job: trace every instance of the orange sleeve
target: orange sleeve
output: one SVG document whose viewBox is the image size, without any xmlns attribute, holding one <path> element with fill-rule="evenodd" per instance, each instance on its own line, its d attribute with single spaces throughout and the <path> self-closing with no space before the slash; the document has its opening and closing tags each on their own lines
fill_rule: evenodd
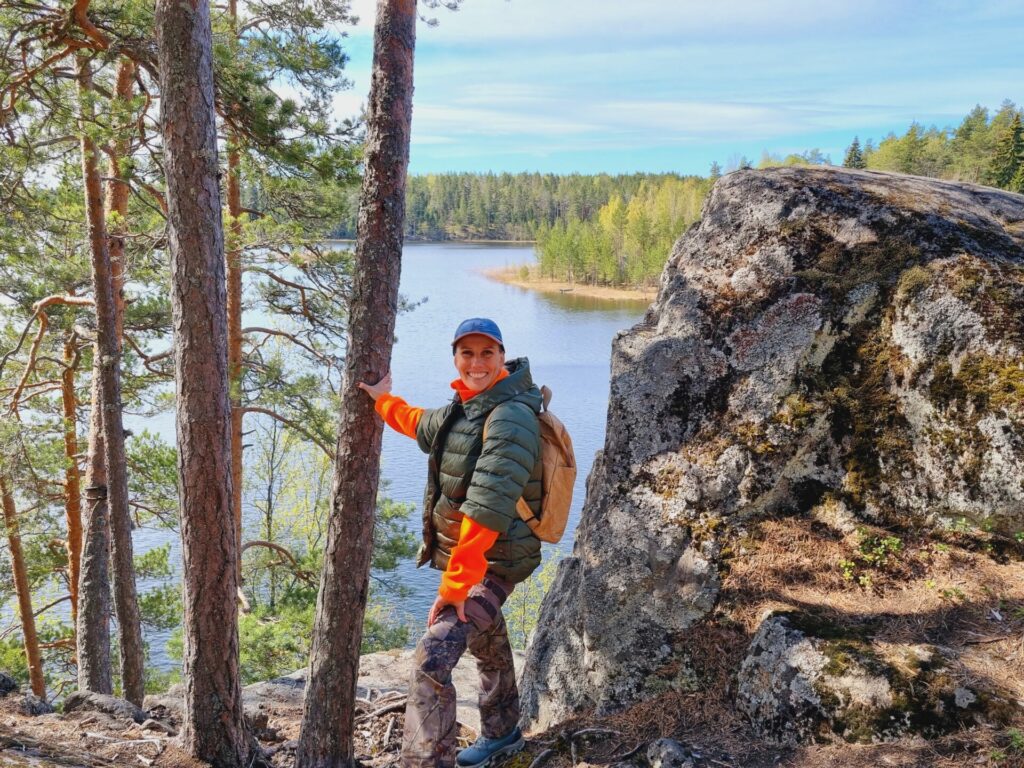
<svg viewBox="0 0 1024 768">
<path fill-rule="evenodd" d="M 472 587 L 482 581 L 487 568 L 486 552 L 492 547 L 500 533 L 490 529 L 465 516 L 461 524 L 459 542 L 453 549 L 448 565 L 442 576 L 438 594 L 449 603 L 464 601 Z"/>
<path fill-rule="evenodd" d="M 378 398 L 375 404 L 375 410 L 390 427 L 407 436 L 415 439 L 417 435 L 417 426 L 425 409 L 409 406 L 402 398 L 386 392 Z"/>
</svg>

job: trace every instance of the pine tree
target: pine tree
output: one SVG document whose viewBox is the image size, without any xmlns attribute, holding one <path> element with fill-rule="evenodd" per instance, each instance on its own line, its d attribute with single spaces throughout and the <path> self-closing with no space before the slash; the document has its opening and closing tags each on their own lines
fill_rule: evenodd
<svg viewBox="0 0 1024 768">
<path fill-rule="evenodd" d="M 843 166 L 849 168 L 862 169 L 867 167 L 866 162 L 861 149 L 859 137 L 855 136 L 852 143 L 848 148 L 844 157 Z"/>
<path fill-rule="evenodd" d="M 1024 194 L 1024 156 L 1021 156 L 1017 170 L 1009 185 L 1009 189 L 1012 191 Z"/>
<path fill-rule="evenodd" d="M 1022 156 L 1024 156 L 1024 130 L 1019 112 L 1015 112 L 1013 117 L 1009 124 L 1002 132 L 997 141 L 991 161 L 989 176 L 989 181 L 997 187 L 1009 189 L 1016 178 L 1019 170 L 1022 165 Z"/>
</svg>

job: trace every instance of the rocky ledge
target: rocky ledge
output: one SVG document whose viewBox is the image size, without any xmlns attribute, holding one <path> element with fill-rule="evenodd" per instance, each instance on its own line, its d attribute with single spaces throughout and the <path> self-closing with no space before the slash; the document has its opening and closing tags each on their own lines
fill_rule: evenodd
<svg viewBox="0 0 1024 768">
<path fill-rule="evenodd" d="M 586 711 L 612 712 L 670 691 L 717 702 L 763 737 L 784 745 L 815 740 L 879 741 L 914 732 L 928 737 L 981 723 L 1001 728 L 1017 720 L 1024 687 L 1018 644 L 1024 615 L 1024 362 L 1024 197 L 987 188 L 919 178 L 839 169 L 779 169 L 732 173 L 715 184 L 699 222 L 675 244 L 656 300 L 640 324 L 614 339 L 606 444 L 595 463 L 572 557 L 562 563 L 531 645 L 523 688 L 527 724 L 540 728 Z"/>
</svg>

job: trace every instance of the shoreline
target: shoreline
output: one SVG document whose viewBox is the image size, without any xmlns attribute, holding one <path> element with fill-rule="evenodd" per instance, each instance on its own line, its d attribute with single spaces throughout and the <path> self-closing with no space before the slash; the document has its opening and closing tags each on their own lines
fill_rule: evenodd
<svg viewBox="0 0 1024 768">
<path fill-rule="evenodd" d="M 460 239 L 440 240 L 413 238 L 408 237 L 403 239 L 405 244 L 481 244 L 531 246 L 536 244 L 536 240 L 511 240 L 489 239 Z M 339 238 L 325 238 L 323 242 L 331 244 L 355 244 L 357 239 Z"/>
<path fill-rule="evenodd" d="M 530 276 L 524 279 L 521 274 L 523 264 L 504 267 L 480 270 L 483 275 L 493 280 L 525 289 L 554 294 L 563 294 L 597 299 L 623 301 L 652 302 L 657 294 L 656 289 L 633 289 L 577 284 L 570 283 L 563 280 L 536 277 L 530 267 Z"/>
</svg>

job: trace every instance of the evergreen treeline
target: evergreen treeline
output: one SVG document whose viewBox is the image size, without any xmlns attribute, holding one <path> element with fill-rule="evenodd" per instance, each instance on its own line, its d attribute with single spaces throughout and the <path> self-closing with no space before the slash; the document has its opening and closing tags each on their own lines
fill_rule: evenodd
<svg viewBox="0 0 1024 768">
<path fill-rule="evenodd" d="M 891 133 L 876 146 L 869 140 L 862 148 L 857 137 L 847 150 L 843 165 L 848 167 L 873 169 L 972 182 L 1024 193 L 1024 135 L 1022 110 L 1007 99 L 994 114 L 980 105 L 971 110 L 956 128 L 924 127 L 915 121 L 902 136 Z"/>
<path fill-rule="evenodd" d="M 562 175 L 534 173 L 498 174 L 453 173 L 410 176 L 407 189 L 406 232 L 407 238 L 429 240 L 534 240 L 539 227 L 575 219 L 587 221 L 616 194 L 628 201 L 643 185 L 659 184 L 668 178 L 679 179 L 674 174 L 588 175 Z M 355 238 L 357 206 L 348 205 L 349 212 L 332 235 L 338 238 Z"/>
</svg>

